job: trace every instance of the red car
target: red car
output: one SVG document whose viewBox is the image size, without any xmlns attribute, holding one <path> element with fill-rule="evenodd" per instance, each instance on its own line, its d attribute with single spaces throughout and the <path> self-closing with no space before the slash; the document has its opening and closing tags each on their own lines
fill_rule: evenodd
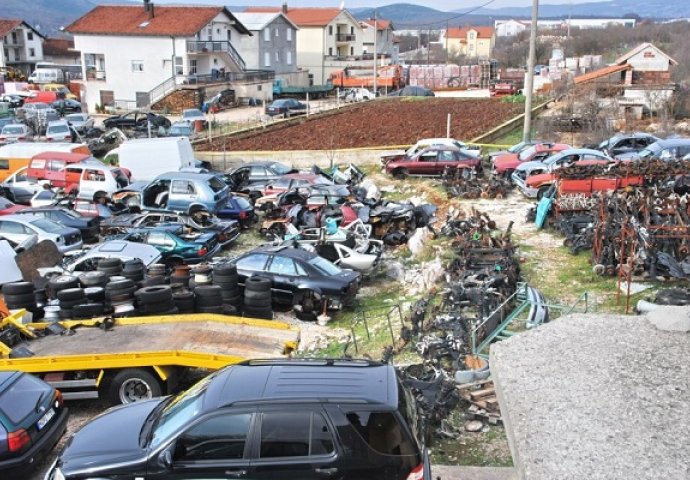
<svg viewBox="0 0 690 480">
<path fill-rule="evenodd" d="M 408 175 L 441 176 L 447 168 L 457 169 L 460 168 L 473 168 L 477 173 L 481 173 L 482 167 L 480 158 L 473 156 L 457 147 L 436 145 L 425 149 L 411 156 L 404 155 L 392 159 L 386 164 L 385 169 L 386 172 L 398 178 L 404 178 Z"/>
<path fill-rule="evenodd" d="M 14 214 L 27 207 L 22 205 L 18 205 L 3 197 L 0 197 L 0 216 Z"/>
<path fill-rule="evenodd" d="M 522 162 L 541 161 L 560 151 L 572 148 L 571 146 L 566 144 L 544 143 L 538 143 L 518 153 L 507 153 L 499 156 L 493 159 L 492 170 L 494 174 L 510 177 L 513 172 Z"/>
</svg>

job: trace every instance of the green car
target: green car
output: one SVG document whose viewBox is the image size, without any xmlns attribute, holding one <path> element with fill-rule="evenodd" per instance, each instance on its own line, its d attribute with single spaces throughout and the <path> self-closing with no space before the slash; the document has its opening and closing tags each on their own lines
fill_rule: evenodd
<svg viewBox="0 0 690 480">
<path fill-rule="evenodd" d="M 155 247 L 161 252 L 161 257 L 164 263 L 171 265 L 184 263 L 189 264 L 199 263 L 211 258 L 218 253 L 221 247 L 217 232 L 211 232 L 195 235 L 184 236 L 182 225 L 171 225 L 146 229 L 134 230 L 126 234 L 122 239 L 135 242 L 146 243 Z"/>
</svg>

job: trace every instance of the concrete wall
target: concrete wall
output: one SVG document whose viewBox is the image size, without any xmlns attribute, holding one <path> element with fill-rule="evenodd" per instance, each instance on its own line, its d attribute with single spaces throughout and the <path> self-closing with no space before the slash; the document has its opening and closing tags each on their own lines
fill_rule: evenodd
<svg viewBox="0 0 690 480">
<path fill-rule="evenodd" d="M 323 66 L 324 64 L 324 29 L 321 27 L 302 27 L 297 32 L 297 67 L 308 70 L 313 76 L 314 84 L 319 85 L 326 83 Z"/>
<path fill-rule="evenodd" d="M 661 53 L 655 48 L 649 46 L 628 59 L 626 63 L 632 66 L 635 71 L 669 71 L 669 58 Z"/>
</svg>

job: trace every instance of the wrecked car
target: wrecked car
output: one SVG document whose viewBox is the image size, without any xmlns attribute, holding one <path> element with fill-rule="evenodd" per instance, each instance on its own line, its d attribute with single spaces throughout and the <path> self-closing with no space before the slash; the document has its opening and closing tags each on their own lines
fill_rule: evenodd
<svg viewBox="0 0 690 480">
<path fill-rule="evenodd" d="M 445 172 L 447 168 L 469 168 L 480 174 L 482 170 L 482 163 L 479 157 L 468 154 L 465 150 L 452 146 L 440 146 L 436 145 L 429 147 L 410 156 L 406 155 L 390 159 L 385 165 L 385 172 L 392 175 L 397 178 L 404 178 L 409 175 L 432 176 L 440 176 Z"/>
<path fill-rule="evenodd" d="M 134 230 L 125 235 L 121 239 L 127 241 L 147 244 L 153 246 L 161 252 L 161 260 L 168 265 L 189 264 L 195 264 L 210 259 L 219 252 L 221 246 L 218 241 L 218 234 L 214 232 L 185 236 L 181 228 L 169 227 L 154 227 Z"/>
</svg>

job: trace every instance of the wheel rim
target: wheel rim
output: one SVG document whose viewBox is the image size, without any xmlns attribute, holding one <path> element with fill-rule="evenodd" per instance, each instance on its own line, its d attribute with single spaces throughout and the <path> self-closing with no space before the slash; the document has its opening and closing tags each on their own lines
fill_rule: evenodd
<svg viewBox="0 0 690 480">
<path fill-rule="evenodd" d="M 120 401 L 125 404 L 146 400 L 153 398 L 153 394 L 149 385 L 141 379 L 133 378 L 134 379 L 129 379 L 122 383 L 119 390 Z"/>
</svg>

